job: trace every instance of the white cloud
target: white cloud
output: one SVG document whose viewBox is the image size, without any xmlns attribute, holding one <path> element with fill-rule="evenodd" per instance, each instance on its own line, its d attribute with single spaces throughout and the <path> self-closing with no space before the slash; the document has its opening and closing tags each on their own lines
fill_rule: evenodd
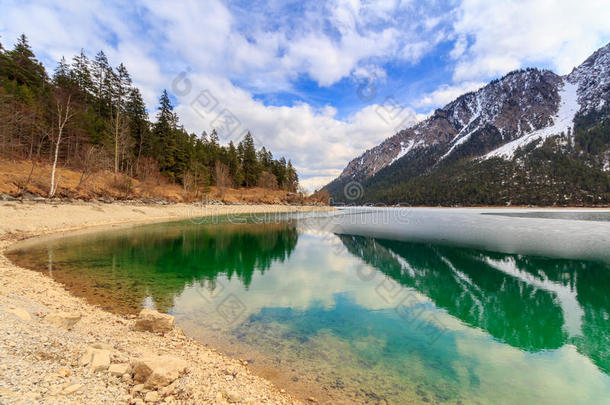
<svg viewBox="0 0 610 405">
<path fill-rule="evenodd" d="M 218 128 L 221 139 L 227 142 L 231 140 L 238 141 L 245 130 L 250 130 L 257 140 L 269 147 L 274 153 L 292 159 L 303 179 L 303 185 L 311 191 L 325 184 L 340 173 L 340 169 L 350 160 L 364 150 L 372 147 L 394 133 L 395 128 L 378 113 L 379 105 L 370 105 L 343 120 L 336 119 L 337 110 L 329 106 L 320 109 L 316 109 L 304 103 L 293 106 L 266 106 L 261 102 L 252 98 L 251 94 L 232 85 L 229 81 L 218 78 L 211 79 L 205 75 L 188 75 L 192 85 L 192 91 L 179 98 L 180 103 L 176 110 L 187 128 Z M 226 107 L 239 122 L 230 134 L 218 118 Z M 210 98 L 210 94 L 213 98 L 211 111 L 202 107 Z M 415 120 L 415 114 L 410 110 L 404 110 L 401 119 L 409 115 Z"/>
<path fill-rule="evenodd" d="M 461 95 L 468 92 L 475 91 L 487 84 L 485 82 L 467 81 L 456 85 L 450 85 L 444 84 L 440 86 L 434 91 L 425 95 L 415 103 L 418 107 L 443 106 L 454 100 Z"/>
<path fill-rule="evenodd" d="M 112 64 L 125 63 L 153 115 L 162 88 L 171 89 L 176 74 L 188 68 L 192 87 L 189 94 L 178 97 L 177 111 L 189 131 L 209 130 L 217 113 L 202 117 L 190 106 L 194 98 L 205 88 L 238 118 L 242 129 L 250 129 L 257 138 L 275 153 L 290 158 L 297 167 L 305 185 L 312 189 L 320 186 L 338 174 L 348 161 L 393 134 L 396 126 L 381 119 L 377 105 L 366 106 L 346 117 L 334 106 L 317 108 L 305 103 L 283 106 L 266 106 L 254 97 L 254 93 L 296 92 L 292 87 L 295 80 L 304 76 L 315 81 L 320 86 L 330 86 L 346 78 L 357 81 L 367 77 L 384 84 L 393 83 L 396 73 L 384 69 L 384 62 L 417 63 L 447 39 L 455 39 L 453 50 L 446 56 L 447 70 L 453 73 L 453 83 L 441 84 L 429 94 L 414 94 L 413 107 L 432 108 L 446 104 L 464 92 L 476 89 L 487 79 L 519 67 L 549 65 L 564 74 L 610 37 L 610 9 L 605 1 L 542 0 L 537 2 L 464 0 L 453 10 L 453 1 L 445 2 L 332 0 L 300 3 L 296 9 L 292 3 L 270 2 L 263 8 L 240 8 L 239 3 L 227 3 L 216 0 L 169 2 L 142 0 L 130 3 L 70 0 L 52 3 L 1 0 L 0 31 L 5 47 L 22 32 L 28 34 L 35 51 L 50 69 L 61 56 L 71 57 L 85 47 L 91 57 L 100 49 L 105 50 Z M 404 113 L 413 119 L 422 119 L 422 115 L 405 108 Z M 409 80 L 406 72 L 399 80 Z"/>
<path fill-rule="evenodd" d="M 471 0 L 463 0 L 457 10 L 454 30 L 458 40 L 451 55 L 458 60 L 454 73 L 454 81 L 477 80 L 501 75 L 520 67 L 547 65 L 560 74 L 566 74 L 595 50 L 604 44 L 610 34 L 610 8 L 607 0 L 549 0 L 531 1 L 509 0 L 505 1 Z"/>
</svg>

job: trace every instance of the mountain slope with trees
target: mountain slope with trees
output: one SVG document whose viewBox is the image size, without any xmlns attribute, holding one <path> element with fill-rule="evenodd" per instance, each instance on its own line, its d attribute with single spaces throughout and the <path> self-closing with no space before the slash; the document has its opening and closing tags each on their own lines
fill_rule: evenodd
<svg viewBox="0 0 610 405">
<path fill-rule="evenodd" d="M 37 162 L 52 164 L 48 196 L 62 195 L 62 184 L 55 174 L 59 166 L 81 171 L 84 174 L 104 170 L 111 170 L 117 187 L 128 186 L 129 178 L 143 180 L 160 177 L 196 194 L 203 192 L 211 186 L 226 188 L 257 187 L 296 192 L 299 186 L 297 173 L 291 162 L 283 157 L 276 159 L 264 146 L 257 150 L 251 133 L 247 133 L 238 144 L 220 145 L 215 129 L 198 135 L 185 131 L 173 109 L 169 94 L 164 90 L 160 97 L 155 121 L 151 122 L 140 91 L 135 87 L 125 66 L 121 64 L 113 68 L 102 50 L 91 61 L 83 50 L 69 62 L 64 57 L 59 61 L 51 78 L 35 56 L 24 34 L 10 51 L 0 46 L 0 158 L 5 159 L 28 159 L 32 161 L 32 172 Z"/>
</svg>

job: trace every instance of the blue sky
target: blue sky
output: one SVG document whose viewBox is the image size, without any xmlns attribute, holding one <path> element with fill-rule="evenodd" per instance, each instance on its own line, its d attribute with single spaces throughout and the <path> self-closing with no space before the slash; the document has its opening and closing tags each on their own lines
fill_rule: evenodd
<svg viewBox="0 0 610 405">
<path fill-rule="evenodd" d="M 114 66 L 123 62 L 142 91 L 152 116 L 162 89 L 170 90 L 182 123 L 188 130 L 198 133 L 216 126 L 223 140 L 237 140 L 249 128 L 257 141 L 293 160 L 307 189 L 319 187 L 338 175 L 348 161 L 392 135 L 397 128 L 414 123 L 461 94 L 517 68 L 533 66 L 565 74 L 596 49 L 610 41 L 610 9 L 606 0 L 451 0 L 429 1 L 407 0 L 259 1 L 166 1 L 138 0 L 131 2 L 107 1 L 0 1 L 0 41 L 10 49 L 19 33 L 27 34 L 36 53 L 50 71 L 62 55 L 69 59 L 83 47 L 90 57 L 103 48 Z M 390 104 L 401 113 L 389 118 L 380 112 Z"/>
</svg>

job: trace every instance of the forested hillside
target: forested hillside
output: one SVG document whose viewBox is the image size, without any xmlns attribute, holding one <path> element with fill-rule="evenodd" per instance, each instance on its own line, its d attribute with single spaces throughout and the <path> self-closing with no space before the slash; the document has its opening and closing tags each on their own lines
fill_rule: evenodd
<svg viewBox="0 0 610 405">
<path fill-rule="evenodd" d="M 82 171 L 85 181 L 88 173 L 104 170 L 113 172 L 116 183 L 125 181 L 126 176 L 142 179 L 161 176 L 170 182 L 182 185 L 185 190 L 205 190 L 208 186 L 229 187 L 261 187 L 295 192 L 298 187 L 298 176 L 290 161 L 284 158 L 274 159 L 272 153 L 264 147 L 256 149 L 252 135 L 248 133 L 238 144 L 220 145 L 216 131 L 212 128 L 209 134 L 204 131 L 199 135 L 187 132 L 181 125 L 167 92 L 162 92 L 155 118 L 152 123 L 139 89 L 132 85 L 130 74 L 122 63 L 113 68 L 102 50 L 91 60 L 83 50 L 69 61 L 62 57 L 50 77 L 31 49 L 26 36 L 22 35 L 12 49 L 5 49 L 0 43 L 0 158 L 5 159 L 24 159 L 52 164 L 53 169 L 49 181 L 49 196 L 55 195 L 60 180 L 55 176 L 56 168 L 62 166 Z"/>
</svg>

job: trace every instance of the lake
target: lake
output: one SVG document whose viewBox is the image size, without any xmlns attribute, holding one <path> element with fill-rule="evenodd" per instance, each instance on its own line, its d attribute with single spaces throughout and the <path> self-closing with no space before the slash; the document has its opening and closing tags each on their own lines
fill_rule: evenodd
<svg viewBox="0 0 610 405">
<path fill-rule="evenodd" d="M 185 333 L 234 357 L 250 360 L 252 370 L 303 398 L 312 395 L 329 403 L 402 404 L 407 403 L 466 404 L 608 404 L 610 392 L 610 211 L 350 208 L 327 213 L 213 217 L 24 242 L 7 254 L 17 264 L 42 271 L 66 286 L 74 294 L 111 311 L 128 315 L 146 307 L 172 314 Z"/>
</svg>

